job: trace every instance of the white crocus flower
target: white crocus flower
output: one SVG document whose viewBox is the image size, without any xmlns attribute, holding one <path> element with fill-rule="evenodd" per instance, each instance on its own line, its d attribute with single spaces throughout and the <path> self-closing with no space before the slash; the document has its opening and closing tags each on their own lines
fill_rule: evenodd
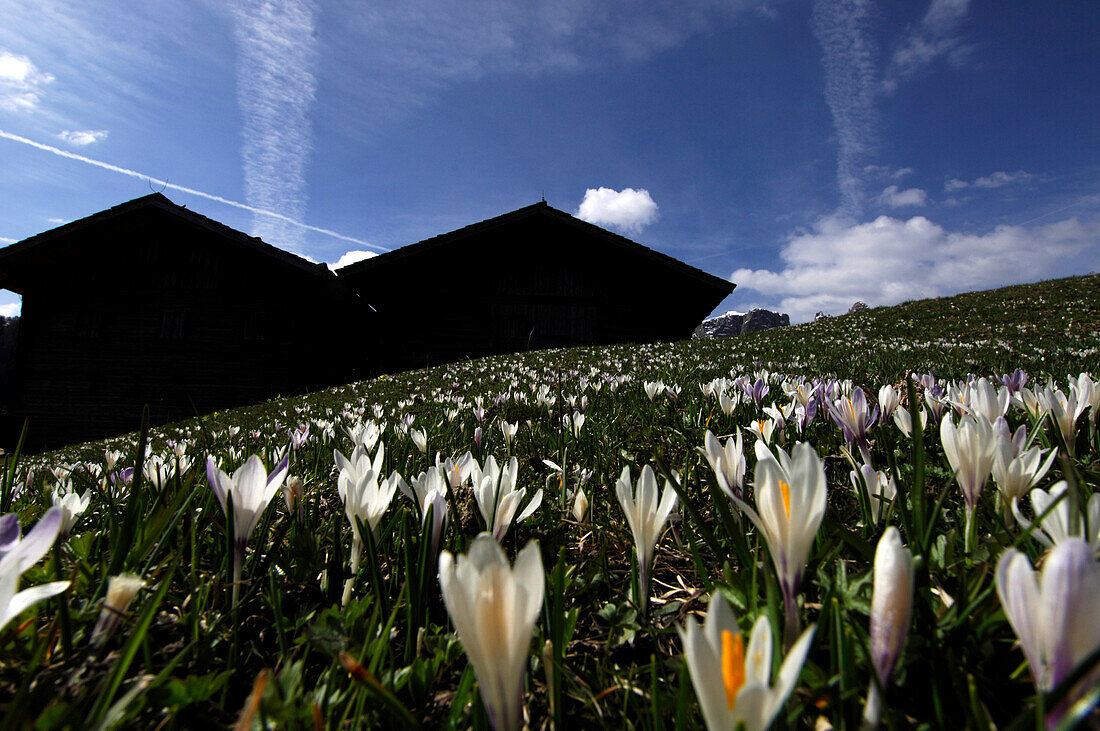
<svg viewBox="0 0 1100 731">
<path fill-rule="evenodd" d="M 444 468 L 439 464 L 413 478 L 411 487 L 402 480 L 397 483 L 403 494 L 416 504 L 422 524 L 427 521 L 430 508 L 432 517 L 431 554 L 434 556 L 438 549 L 439 537 L 448 515 L 446 500 L 446 480 L 444 474 Z"/>
<path fill-rule="evenodd" d="M 646 394 L 651 402 L 656 398 L 656 396 L 662 393 L 667 389 L 664 383 L 660 381 L 653 382 L 645 381 L 643 387 Z"/>
<path fill-rule="evenodd" d="M 714 473 L 719 486 L 729 498 L 741 498 L 745 473 L 747 468 L 743 448 L 742 430 L 738 428 L 736 438 L 728 437 L 723 447 L 709 429 L 705 434 L 704 441 L 704 447 L 700 449 Z"/>
<path fill-rule="evenodd" d="M 718 593 L 711 596 L 705 621 L 701 627 L 694 618 L 689 618 L 683 628 L 678 628 L 688 669 L 699 701 L 707 728 L 711 731 L 727 731 L 743 724 L 746 731 L 758 731 L 768 728 L 792 691 L 805 661 L 816 628 L 810 627 L 799 637 L 783 660 L 774 687 L 770 682 L 772 667 L 773 641 L 771 626 L 764 615 L 757 617 L 747 649 L 737 622 L 727 600 Z"/>
<path fill-rule="evenodd" d="M 1042 459 L 1042 448 L 1038 445 L 1023 451 L 1022 446 L 1026 441 L 1026 432 L 1022 426 L 1014 437 L 1009 435 L 1007 426 L 1002 419 L 995 426 L 997 430 L 995 457 L 992 466 L 992 476 L 1002 495 L 1009 522 L 1011 526 L 1013 504 L 1024 496 L 1028 490 L 1037 485 L 1050 469 L 1057 454 L 1057 448 L 1051 450 L 1046 460 Z"/>
<path fill-rule="evenodd" d="M 1018 409 L 1025 411 L 1032 420 L 1037 419 L 1043 412 L 1046 408 L 1040 399 L 1041 389 L 1032 389 L 1023 387 L 1011 396 L 1011 404 Z"/>
<path fill-rule="evenodd" d="M 1089 398 L 1081 398 L 1075 383 L 1071 381 L 1071 385 L 1068 395 L 1059 389 L 1047 389 L 1040 393 L 1038 397 L 1041 404 L 1050 412 L 1052 420 L 1059 429 L 1067 448 L 1067 452 L 1070 457 L 1075 457 L 1075 444 L 1076 440 L 1075 425 L 1078 418 L 1089 405 Z"/>
<path fill-rule="evenodd" d="M 366 451 L 372 450 L 380 437 L 384 429 L 384 425 L 380 427 L 376 422 L 369 420 L 364 423 L 358 423 L 346 428 L 346 432 L 352 441 L 354 446 L 361 447 Z"/>
<path fill-rule="evenodd" d="M 148 484 L 158 490 L 163 489 L 168 483 L 171 478 L 174 471 L 172 462 L 159 455 L 151 455 L 145 462 L 142 469 L 143 475 Z"/>
<path fill-rule="evenodd" d="M 469 479 L 476 463 L 470 451 L 456 458 L 449 458 L 440 462 L 440 455 L 436 455 L 436 465 L 441 468 L 451 490 L 456 490 Z"/>
<path fill-rule="evenodd" d="M 891 385 L 888 384 L 880 387 L 878 394 L 878 401 L 881 413 L 883 417 L 892 416 L 900 404 L 900 395 L 896 389 Z"/>
<path fill-rule="evenodd" d="M 724 391 L 718 394 L 719 405 L 726 416 L 730 416 L 740 403 L 741 397 L 741 392 L 736 391 L 731 394 Z"/>
<path fill-rule="evenodd" d="M 1048 548 L 1072 538 L 1085 540 L 1093 550 L 1100 550 L 1100 493 L 1095 493 L 1089 498 L 1085 514 L 1079 522 L 1079 532 L 1073 533 L 1070 529 L 1070 516 L 1071 506 L 1068 502 L 1071 496 L 1067 494 L 1068 484 L 1065 480 L 1056 483 L 1047 491 L 1037 488 L 1031 490 L 1030 494 L 1033 512 L 1039 525 L 1032 530 L 1031 536 L 1041 544 Z M 1025 518 L 1018 509 L 1018 501 L 1012 501 L 1012 512 L 1024 530 L 1032 529 L 1032 523 Z M 1083 533 L 1087 524 L 1088 534 Z"/>
<path fill-rule="evenodd" d="M 992 423 L 1006 414 L 1010 403 L 1011 394 L 1007 388 L 997 389 L 987 378 L 981 378 L 976 381 L 966 385 L 956 398 L 951 400 L 952 404 L 961 408 L 965 413 L 982 416 Z"/>
<path fill-rule="evenodd" d="M 533 514 L 541 504 L 544 490 L 539 489 L 521 513 L 515 515 L 527 493 L 526 489 L 516 489 L 518 474 L 518 460 L 513 456 L 502 470 L 498 465 L 494 457 L 489 455 L 483 471 L 475 460 L 472 465 L 472 475 L 474 483 L 474 496 L 487 529 L 497 541 L 502 540 L 513 523 L 523 522 Z"/>
<path fill-rule="evenodd" d="M 531 541 L 519 552 L 513 569 L 500 545 L 486 532 L 475 539 L 466 555 L 456 557 L 444 550 L 439 559 L 439 581 L 445 605 L 476 675 L 491 726 L 498 731 L 509 731 L 521 728 L 525 669 L 534 627 L 543 602 L 545 576 L 537 542 Z"/>
<path fill-rule="evenodd" d="M 990 476 L 996 452 L 996 436 L 991 423 L 982 416 L 963 415 L 956 427 L 949 412 L 944 414 L 940 430 L 943 449 L 965 498 L 967 531 L 966 540 L 966 551 L 971 549 L 971 528 L 974 511 L 986 482 Z"/>
<path fill-rule="evenodd" d="M 373 467 L 354 474 L 345 469 L 341 469 L 338 486 L 345 505 L 345 512 L 354 534 L 350 559 L 351 576 L 346 580 L 341 603 L 346 605 L 350 599 L 352 589 L 359 567 L 364 540 L 359 527 L 361 522 L 374 535 L 382 517 L 388 508 L 399 485 L 405 483 L 397 472 L 391 473 L 390 477 L 379 484 L 378 474 Z M 379 453 L 383 452 L 380 446 Z"/>
<path fill-rule="evenodd" d="M 114 470 L 117 463 L 123 456 L 120 451 L 107 449 L 104 454 L 106 466 L 106 470 L 110 471 Z"/>
<path fill-rule="evenodd" d="M 235 550 L 233 560 L 233 605 L 237 603 L 240 579 L 247 543 L 263 512 L 274 496 L 279 491 L 288 471 L 288 461 L 285 457 L 277 466 L 270 476 L 259 457 L 253 454 L 231 477 L 216 467 L 213 457 L 207 456 L 207 479 L 224 511 L 228 515 L 228 500 L 231 495 L 234 523 Z"/>
<path fill-rule="evenodd" d="M 65 591 L 70 585 L 69 581 L 52 582 L 17 591 L 20 575 L 37 563 L 51 548 L 58 535 L 62 519 L 61 511 L 56 508 L 50 508 L 24 538 L 21 534 L 21 530 L 16 513 L 11 513 L 0 516 L 0 629 L 4 628 L 8 623 L 34 604 Z"/>
<path fill-rule="evenodd" d="M 894 422 L 898 429 L 903 433 L 906 438 L 911 438 L 912 434 L 912 418 L 910 412 L 904 407 L 898 406 L 895 410 L 893 416 Z M 919 413 L 920 423 L 922 430 L 926 427 L 927 421 L 927 410 L 922 406 Z"/>
<path fill-rule="evenodd" d="M 877 524 L 885 510 L 889 507 L 896 495 L 897 490 L 895 481 L 883 471 L 876 471 L 870 464 L 863 464 L 859 471 L 851 470 L 850 477 L 854 489 L 859 491 L 861 479 L 866 488 L 869 501 L 872 520 Z"/>
<path fill-rule="evenodd" d="M 1094 381 L 1089 373 L 1083 372 L 1077 377 L 1076 384 L 1079 402 L 1088 403 L 1090 424 L 1095 430 L 1100 410 L 1100 381 Z"/>
<path fill-rule="evenodd" d="M 586 419 L 585 413 L 576 410 L 572 415 L 564 415 L 563 418 L 564 425 L 569 429 L 574 438 L 579 439 Z"/>
<path fill-rule="evenodd" d="M 350 459 L 337 450 L 333 451 L 334 461 L 339 472 L 337 484 L 338 494 L 343 502 L 347 502 L 347 492 L 350 486 L 361 480 L 366 473 L 373 472 L 376 476 L 381 473 L 385 450 L 384 444 L 380 443 L 373 459 L 371 459 L 366 448 L 361 445 L 357 445 L 352 452 Z"/>
<path fill-rule="evenodd" d="M 885 689 L 902 652 L 910 624 L 914 589 L 914 565 L 911 552 L 903 546 L 897 528 L 889 526 L 877 544 L 873 572 L 873 586 L 870 619 L 870 641 L 872 661 L 878 678 L 878 684 L 872 680 L 863 718 L 872 726 L 877 725 L 882 713 L 881 689 Z"/>
<path fill-rule="evenodd" d="M 61 511 L 60 534 L 63 540 L 69 534 L 82 513 L 89 507 L 91 495 L 90 491 L 86 491 L 82 494 L 78 494 L 74 491 L 65 491 L 59 488 L 55 488 L 52 494 L 52 501 L 53 507 Z"/>
<path fill-rule="evenodd" d="M 421 454 L 425 454 L 427 450 L 427 435 L 425 430 L 410 429 L 408 433 L 414 445 Z"/>
<path fill-rule="evenodd" d="M 758 442 L 756 450 L 758 460 L 755 470 L 755 495 L 758 512 L 741 500 L 734 499 L 764 536 L 778 576 L 784 599 L 789 642 L 798 622 L 795 598 L 817 532 L 825 513 L 827 489 L 823 463 L 811 445 L 800 442 L 794 446 L 790 456 L 779 447 L 775 456 Z"/>
<path fill-rule="evenodd" d="M 652 468 L 647 464 L 643 469 L 637 483 L 636 491 L 632 486 L 630 467 L 625 466 L 616 485 L 616 493 L 633 535 L 639 572 L 639 601 L 644 615 L 648 602 L 648 579 L 655 546 L 677 502 L 677 494 L 667 480 L 659 501 L 656 476 Z"/>
<path fill-rule="evenodd" d="M 1089 545 L 1080 539 L 1071 538 L 1056 545 L 1045 560 L 1041 573 L 1037 575 L 1025 555 L 1014 549 L 1006 550 L 997 564 L 996 586 L 1004 611 L 1020 642 L 1038 690 L 1048 692 L 1069 676 L 1080 663 L 1100 647 L 1100 622 L 1096 622 L 1096 609 L 1100 602 L 1100 568 Z M 1048 710 L 1047 727 L 1056 726 L 1063 713 L 1079 698 L 1100 682 L 1100 674 L 1095 669 L 1077 685 L 1057 707 Z"/>
<path fill-rule="evenodd" d="M 502 420 L 500 423 L 500 427 L 507 448 L 511 449 L 518 430 L 518 422 L 514 423 L 510 423 Z"/>
<path fill-rule="evenodd" d="M 748 426 L 748 430 L 757 436 L 757 438 L 765 444 L 770 444 L 772 437 L 777 425 L 774 419 L 769 418 L 754 421 Z"/>
</svg>

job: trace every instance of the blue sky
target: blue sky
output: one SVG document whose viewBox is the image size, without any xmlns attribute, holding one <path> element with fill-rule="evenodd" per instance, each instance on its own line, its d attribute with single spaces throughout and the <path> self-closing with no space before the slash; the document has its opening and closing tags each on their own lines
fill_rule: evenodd
<svg viewBox="0 0 1100 731">
<path fill-rule="evenodd" d="M 873 305 L 1100 270 L 1100 7 L 1092 0 L 1057 2 L 709 0 L 602 2 L 595 0 L 408 0 L 401 3 L 312 0 L 102 3 L 0 0 L 0 244 L 15 241 L 161 188 L 173 201 L 317 261 L 336 262 L 352 251 L 385 251 L 544 199 L 550 203 L 739 284 L 715 312 L 766 305 L 803 322 L 819 310 L 837 315 L 858 299 Z M 19 297 L 0 291 L 0 312 L 15 312 Z"/>
</svg>

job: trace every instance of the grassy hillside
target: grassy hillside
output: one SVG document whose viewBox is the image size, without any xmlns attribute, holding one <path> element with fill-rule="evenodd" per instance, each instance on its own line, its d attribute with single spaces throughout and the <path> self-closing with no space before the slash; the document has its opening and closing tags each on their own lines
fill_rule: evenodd
<svg viewBox="0 0 1100 731">
<path fill-rule="evenodd" d="M 968 468 L 958 474 L 942 442 L 939 413 L 993 450 L 1023 453 L 1016 471 L 1050 465 L 1033 483 L 1044 490 L 1066 480 L 1066 496 L 1040 520 L 1046 529 L 1056 509 L 1086 537 L 1100 529 L 1088 506 L 1099 485 L 1096 390 L 1082 372 L 1100 375 L 1100 278 L 1096 275 L 917 302 L 732 339 L 535 352 L 411 372 L 212 415 L 134 435 L 20 460 L 5 479 L 0 513 L 17 512 L 24 539 L 12 544 L 12 518 L 0 525 L 0 552 L 41 542 L 41 554 L 28 558 L 19 588 L 69 581 L 68 589 L 25 610 L 1 588 L 0 661 L 0 708 L 11 726 L 176 728 L 241 723 L 244 728 L 510 727 L 518 702 L 530 727 L 692 728 L 770 697 L 774 720 L 776 727 L 858 727 L 882 654 L 884 614 L 872 611 L 874 553 L 890 525 L 915 557 L 912 615 L 892 628 L 899 659 L 885 686 L 885 725 L 947 727 L 1038 723 L 1087 715 L 1098 697 L 1091 629 L 1078 627 L 1071 663 L 1086 670 L 1065 684 L 1065 657 L 1038 692 L 1017 637 L 1019 616 L 1007 617 L 998 594 L 997 564 L 1014 547 L 1033 566 L 1048 549 L 1010 510 L 1012 493 L 1024 520 L 1038 520 L 1027 490 L 1002 473 L 975 490 Z M 512 616 L 503 608 L 474 607 L 472 628 L 443 601 L 438 575 L 453 557 L 496 554 L 484 529 L 494 528 L 508 562 L 541 563 L 523 582 L 544 587 L 532 628 L 517 619 L 514 644 L 503 639 Z M 616 487 L 628 467 L 631 493 L 643 471 L 653 470 L 662 493 L 678 497 L 668 525 L 653 526 L 654 548 L 638 547 Z M 683 628 L 722 602 L 732 608 L 710 669 L 684 662 Z M 257 477 L 254 530 L 242 536 L 250 490 L 240 483 L 230 491 L 238 512 L 224 508 L 209 479 L 223 485 L 254 454 L 285 488 Z M 146 582 L 111 634 L 96 631 L 110 577 L 126 572 Z M 51 503 L 86 495 L 87 507 L 47 553 Z M 713 467 L 705 452 L 708 432 L 721 443 L 742 435 L 745 478 L 736 486 L 737 464 Z M 924 430 L 875 409 L 886 384 L 894 384 L 906 413 L 929 412 Z M 1095 546 L 1068 589 L 1071 607 L 1089 607 Z M 794 521 L 780 532 L 806 535 L 805 551 L 768 545 L 769 520 Z M 758 619 L 771 630 L 772 661 L 754 671 L 761 644 L 748 641 Z M 407 498 L 397 480 L 439 490 L 434 503 Z M 781 672 L 784 650 L 809 626 L 812 633 Z M 474 669 L 465 653 L 488 647 L 489 667 Z M 1083 404 L 1067 425 L 1057 412 L 1073 399 Z M 515 457 L 515 479 L 491 477 Z M 1026 370 L 1027 382 L 987 379 Z M 478 471 L 464 474 L 461 457 L 468 452 Z M 435 542 L 431 523 L 441 514 L 447 520 Z M 867 477 L 851 475 L 869 460 Z"/>
</svg>

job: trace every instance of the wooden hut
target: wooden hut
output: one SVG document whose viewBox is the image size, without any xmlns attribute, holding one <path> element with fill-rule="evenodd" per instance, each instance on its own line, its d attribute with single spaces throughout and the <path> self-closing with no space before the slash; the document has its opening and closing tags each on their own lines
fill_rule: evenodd
<svg viewBox="0 0 1100 731">
<path fill-rule="evenodd" d="M 344 267 L 337 274 L 152 194 L 0 249 L 0 286 L 23 295 L 22 313 L 4 410 L 6 443 L 27 418 L 31 448 L 39 449 L 136 430 L 144 403 L 156 424 L 376 374 L 482 356 L 555 347 L 689 338 L 696 325 L 735 287 L 731 283 L 540 203 Z"/>
<path fill-rule="evenodd" d="M 473 357 L 565 346 L 687 339 L 702 319 L 734 288 L 733 284 L 540 202 L 515 211 L 346 266 L 336 272 L 377 314 L 380 323 L 379 338 L 373 343 L 381 366 L 388 370 L 414 368 Z"/>
<path fill-rule="evenodd" d="M 359 319 L 352 316 L 349 297 L 326 266 L 310 262 L 179 206 L 158 193 L 131 201 L 0 249 L 0 287 L 22 294 L 22 317 L 6 406 L 8 435 L 29 418 L 28 441 L 39 449 L 137 429 L 143 404 L 149 404 L 154 425 L 351 378 L 351 366 L 334 339 Z"/>
</svg>

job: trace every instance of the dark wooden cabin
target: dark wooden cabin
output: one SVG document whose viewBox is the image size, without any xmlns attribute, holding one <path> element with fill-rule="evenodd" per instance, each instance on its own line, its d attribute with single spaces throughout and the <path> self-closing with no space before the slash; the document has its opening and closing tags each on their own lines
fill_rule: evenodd
<svg viewBox="0 0 1100 731">
<path fill-rule="evenodd" d="M 6 444 L 28 418 L 30 448 L 43 449 L 135 430 L 144 404 L 148 404 L 153 425 L 376 374 L 482 356 L 565 346 L 684 339 L 735 285 L 540 203 L 330 272 L 328 268 L 283 251 L 153 194 L 140 198 L 0 249 L 0 286 L 23 295 L 22 313 L 4 408 Z"/>
<path fill-rule="evenodd" d="M 350 379 L 351 363 L 344 361 L 335 337 L 360 319 L 352 317 L 349 299 L 325 265 L 314 264 L 177 205 L 154 193 L 0 249 L 0 287 L 22 294 L 22 314 L 7 400 L 7 438 L 29 418 L 28 444 L 39 449 L 136 430 L 144 403 L 150 405 L 152 423 L 157 424 Z"/>
<path fill-rule="evenodd" d="M 515 211 L 347 266 L 336 274 L 376 311 L 382 328 L 376 343 L 379 362 L 388 370 L 415 368 L 471 357 L 566 346 L 685 339 L 722 299 L 733 291 L 733 284 L 540 202 Z"/>
</svg>

